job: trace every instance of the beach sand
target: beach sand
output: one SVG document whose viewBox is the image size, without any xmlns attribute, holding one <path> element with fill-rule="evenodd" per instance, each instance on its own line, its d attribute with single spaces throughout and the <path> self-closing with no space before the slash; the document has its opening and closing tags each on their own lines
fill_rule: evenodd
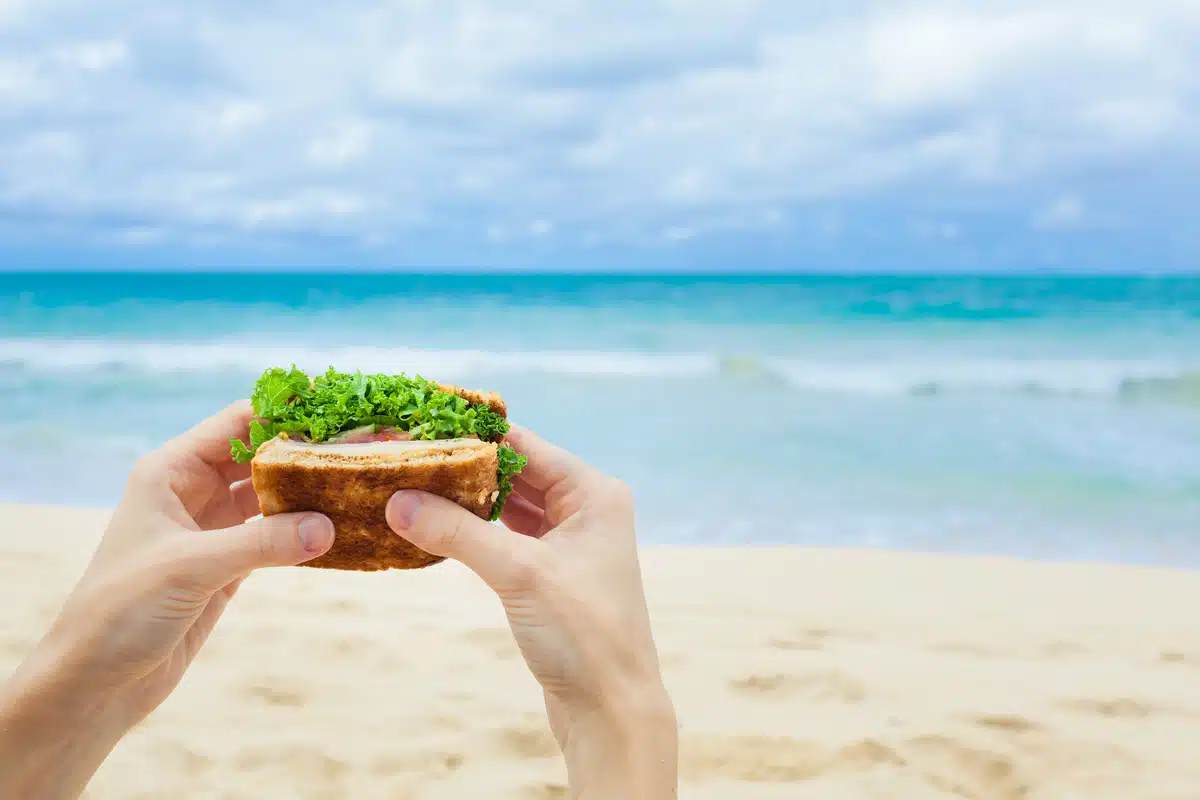
<svg viewBox="0 0 1200 800">
<path fill-rule="evenodd" d="M 1108 566 L 1047 565 L 1014 561 L 850 551 L 662 548 L 644 552 L 647 588 L 666 675 L 681 718 L 682 798 L 978 798 L 982 800 L 1200 797 L 1200 573 Z M 517 653 L 494 597 L 458 564 L 418 572 L 365 575 L 288 568 L 255 575 L 245 586 L 176 694 L 122 743 L 88 789 L 88 798 L 355 798 L 566 798 L 564 770 L 543 718 L 540 693 Z M 3 506 L 0 516 L 0 669 L 10 671 L 48 624 L 90 555 L 106 515 L 100 512 Z"/>
</svg>

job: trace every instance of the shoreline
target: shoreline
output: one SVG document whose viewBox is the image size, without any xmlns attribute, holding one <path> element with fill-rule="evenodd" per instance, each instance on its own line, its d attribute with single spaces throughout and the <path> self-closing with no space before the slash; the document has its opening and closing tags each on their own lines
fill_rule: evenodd
<svg viewBox="0 0 1200 800">
<path fill-rule="evenodd" d="M 1109 560 L 1067 556 L 1056 557 L 1017 555 L 982 551 L 978 552 L 907 548 L 902 546 L 871 546 L 851 545 L 752 543 L 724 544 L 644 542 L 644 536 L 638 548 L 644 552 L 664 551 L 675 552 L 735 553 L 740 552 L 769 553 L 774 552 L 790 554 L 800 551 L 814 558 L 836 558 L 841 555 L 854 554 L 868 558 L 879 557 L 904 559 L 909 558 L 972 563 L 978 562 L 1072 569 L 1114 569 L 1200 575 L 1200 563 L 1162 562 L 1154 560 Z M 79 514 L 87 524 L 103 526 L 115 508 L 102 506 L 14 502 L 0 498 L 0 519 L 13 511 Z"/>
<path fill-rule="evenodd" d="M 644 548 L 645 583 L 663 666 L 682 726 L 682 796 L 693 798 L 1022 797 L 1182 798 L 1200 782 L 1200 631 L 1193 619 L 1200 602 L 1200 571 L 1110 564 L 1062 564 L 1006 558 L 827 548 L 725 548 L 656 546 Z M 545 724 L 539 691 L 517 653 L 495 598 L 464 567 L 451 563 L 412 573 L 355 574 L 299 569 L 264 571 L 249 579 L 176 694 L 122 743 L 93 783 L 88 798 L 107 800 L 144 794 L 185 798 L 404 797 L 564 798 L 562 765 Z M 8 672 L 43 632 L 93 551 L 108 511 L 0 505 L 0 668 Z"/>
</svg>

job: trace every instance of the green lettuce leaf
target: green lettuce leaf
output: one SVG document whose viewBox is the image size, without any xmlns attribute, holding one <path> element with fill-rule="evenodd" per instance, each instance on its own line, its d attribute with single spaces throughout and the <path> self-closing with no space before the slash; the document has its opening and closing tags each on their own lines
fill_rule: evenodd
<svg viewBox="0 0 1200 800">
<path fill-rule="evenodd" d="M 293 365 L 291 369 L 274 368 L 267 370 L 257 383 L 251 399 L 256 414 L 261 418 L 271 419 L 282 416 L 288 403 L 295 397 L 304 395 L 309 391 L 310 383 L 309 377 Z"/>
<path fill-rule="evenodd" d="M 246 463 L 252 460 L 259 447 L 282 433 L 298 433 L 302 431 L 301 424 L 294 422 L 265 422 L 256 420 L 250 422 L 249 428 L 250 440 L 249 446 L 237 439 L 231 440 L 231 453 L 235 462 L 240 463 Z"/>
<path fill-rule="evenodd" d="M 508 433 L 510 426 L 506 419 L 485 406 L 475 406 L 473 410 L 475 415 L 472 423 L 474 432 L 481 439 L 487 441 L 499 441 Z"/>
<path fill-rule="evenodd" d="M 501 444 L 498 448 L 499 465 L 498 470 L 498 481 L 499 491 L 491 512 L 490 518 L 493 522 L 498 519 L 509 496 L 514 489 L 513 478 L 524 469 L 528 462 L 526 457 L 516 452 L 511 446 Z"/>
<path fill-rule="evenodd" d="M 231 439 L 231 454 L 232 458 L 235 463 L 248 463 L 253 459 L 254 453 L 249 449 L 245 443 L 238 439 Z"/>
</svg>

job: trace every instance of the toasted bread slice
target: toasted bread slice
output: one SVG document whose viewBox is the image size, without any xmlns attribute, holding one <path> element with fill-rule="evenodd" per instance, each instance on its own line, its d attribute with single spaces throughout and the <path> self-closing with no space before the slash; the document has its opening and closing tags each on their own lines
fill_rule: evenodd
<svg viewBox="0 0 1200 800">
<path fill-rule="evenodd" d="M 305 565 L 319 568 L 367 571 L 422 568 L 444 560 L 412 545 L 389 529 L 384 512 L 391 495 L 402 489 L 423 490 L 446 498 L 487 520 L 498 493 L 497 473 L 498 467 L 497 444 L 471 439 L 375 442 L 362 444 L 313 444 L 277 438 L 260 446 L 252 462 L 252 480 L 264 516 L 286 512 L 317 511 L 329 516 L 335 527 L 335 542 L 330 551 Z"/>
</svg>

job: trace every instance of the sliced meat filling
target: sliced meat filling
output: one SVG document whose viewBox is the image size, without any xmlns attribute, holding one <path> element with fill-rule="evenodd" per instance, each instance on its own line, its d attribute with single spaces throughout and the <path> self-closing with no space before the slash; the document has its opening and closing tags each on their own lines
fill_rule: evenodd
<svg viewBox="0 0 1200 800">
<path fill-rule="evenodd" d="M 399 441 L 408 441 L 413 439 L 410 433 L 393 427 L 378 427 L 371 425 L 367 425 L 342 432 L 328 440 L 328 444 L 362 444 L 374 442 Z"/>
</svg>

